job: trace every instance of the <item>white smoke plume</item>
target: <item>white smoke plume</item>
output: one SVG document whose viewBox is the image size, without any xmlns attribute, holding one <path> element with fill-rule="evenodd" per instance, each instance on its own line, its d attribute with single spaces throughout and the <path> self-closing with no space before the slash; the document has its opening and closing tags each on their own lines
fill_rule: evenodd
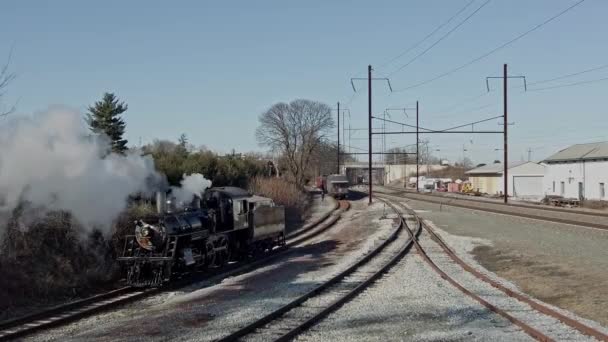
<svg viewBox="0 0 608 342">
<path fill-rule="evenodd" d="M 182 187 L 172 187 L 172 192 L 173 196 L 175 196 L 177 203 L 190 203 L 192 200 L 194 195 L 201 197 L 204 191 L 212 185 L 212 182 L 199 173 L 194 173 L 190 175 L 183 175 L 183 179 L 180 183 Z"/>
<path fill-rule="evenodd" d="M 125 156 L 114 154 L 104 156 L 109 147 L 109 141 L 103 137 L 92 136 L 84 124 L 81 114 L 75 111 L 58 107 L 53 107 L 48 110 L 29 117 L 19 116 L 0 121 L 0 217 L 6 218 L 20 203 L 27 202 L 32 206 L 46 210 L 67 210 L 84 226 L 110 227 L 111 223 L 126 206 L 128 196 L 137 192 L 152 193 L 156 185 L 163 182 L 165 178 L 155 171 L 152 157 L 143 157 L 137 152 L 130 153 Z M 0 240 L 7 223 L 0 220 Z"/>
</svg>

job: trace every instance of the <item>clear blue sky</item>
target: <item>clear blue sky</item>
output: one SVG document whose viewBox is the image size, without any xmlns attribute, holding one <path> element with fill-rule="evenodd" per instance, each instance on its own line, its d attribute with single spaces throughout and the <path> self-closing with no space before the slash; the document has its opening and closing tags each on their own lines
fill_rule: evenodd
<svg viewBox="0 0 608 342">
<path fill-rule="evenodd" d="M 368 63 L 386 75 L 434 41 L 485 1 L 477 0 L 464 13 L 420 47 L 383 69 L 381 64 L 399 54 L 465 5 L 469 0 L 355 1 L 102 1 L 19 1 L 0 2 L 0 58 L 4 58 L 13 46 L 12 70 L 19 76 L 8 90 L 7 102 L 19 100 L 17 116 L 41 110 L 52 104 L 63 104 L 83 110 L 105 91 L 113 91 L 130 105 L 125 117 L 130 144 L 137 144 L 140 136 L 145 144 L 155 138 L 176 139 L 183 131 L 195 145 L 205 145 L 217 151 L 261 151 L 254 138 L 258 114 L 275 102 L 303 98 L 322 101 L 334 106 L 337 101 L 349 104 L 352 128 L 366 128 L 367 102 L 362 82 L 360 94 L 354 97 L 348 78 L 365 75 Z M 501 92 L 490 93 L 448 112 L 443 110 L 485 92 L 485 77 L 502 75 L 502 63 L 508 63 L 512 75 L 524 74 L 532 82 L 572 73 L 608 63 L 608 48 L 606 44 L 608 1 L 587 0 L 578 7 L 499 52 L 448 77 L 408 91 L 390 94 L 383 84 L 375 83 L 374 112 L 381 113 L 384 108 L 410 106 L 417 100 L 421 101 L 421 126 L 440 128 L 501 114 Z M 608 82 L 536 92 L 510 91 L 510 125 L 511 159 L 527 157 L 526 149 L 533 148 L 533 159 L 540 159 L 572 143 L 608 140 L 605 100 Z M 456 67 L 499 45 L 574 4 L 577 0 L 493 0 L 451 35 L 410 66 L 390 77 L 394 88 L 398 90 Z M 467 155 L 480 163 L 501 157 L 502 136 L 428 135 L 436 154 L 453 160 L 462 158 L 462 145 L 466 143 Z M 547 86 L 607 77 L 608 69 L 542 85 Z M 414 136 L 392 136 L 386 139 L 389 147 L 414 143 Z M 351 145 L 366 149 L 364 131 L 352 135 Z M 393 119 L 413 123 L 413 118 L 394 112 Z M 501 129 L 494 121 L 478 128 Z"/>
</svg>

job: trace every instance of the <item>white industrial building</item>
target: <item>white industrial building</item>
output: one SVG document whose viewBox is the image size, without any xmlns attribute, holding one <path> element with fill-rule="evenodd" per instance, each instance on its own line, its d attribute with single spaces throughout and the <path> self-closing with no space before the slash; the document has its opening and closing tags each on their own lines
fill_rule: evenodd
<svg viewBox="0 0 608 342">
<path fill-rule="evenodd" d="M 544 166 L 540 164 L 532 162 L 517 162 L 515 163 L 509 163 L 508 172 L 509 181 L 508 182 L 508 195 L 517 198 L 538 200 L 544 197 L 543 186 Z M 502 195 L 504 190 L 504 177 L 503 173 L 504 169 L 503 164 L 499 163 L 485 165 L 466 172 L 474 190 L 493 195 Z"/>
<path fill-rule="evenodd" d="M 606 200 L 606 190 L 605 186 L 608 182 L 608 142 L 600 142 L 596 143 L 580 144 L 573 145 L 554 154 L 543 161 L 546 165 L 546 169 L 544 183 L 545 193 L 548 195 L 555 195 L 562 196 L 566 198 L 573 198 L 595 200 Z"/>
</svg>

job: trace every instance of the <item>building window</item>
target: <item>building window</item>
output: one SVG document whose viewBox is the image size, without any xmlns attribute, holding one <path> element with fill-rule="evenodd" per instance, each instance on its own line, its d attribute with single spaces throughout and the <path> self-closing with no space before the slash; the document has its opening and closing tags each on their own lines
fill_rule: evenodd
<svg viewBox="0 0 608 342">
<path fill-rule="evenodd" d="M 600 191 L 600 198 L 602 198 L 602 200 L 605 196 L 605 184 L 603 183 L 599 183 Z"/>
<path fill-rule="evenodd" d="M 563 196 L 565 195 L 565 183 L 563 180 L 560 184 L 560 195 Z"/>
<path fill-rule="evenodd" d="M 555 181 L 553 181 L 552 184 L 552 191 L 554 194 L 556 190 L 555 189 Z"/>
</svg>

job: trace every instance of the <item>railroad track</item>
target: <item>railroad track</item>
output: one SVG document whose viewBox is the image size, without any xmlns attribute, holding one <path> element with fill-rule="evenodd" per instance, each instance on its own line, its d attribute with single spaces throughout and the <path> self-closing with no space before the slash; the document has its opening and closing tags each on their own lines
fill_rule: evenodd
<svg viewBox="0 0 608 342">
<path fill-rule="evenodd" d="M 473 210 L 477 210 L 499 214 L 557 223 L 573 225 L 598 229 L 608 230 L 608 218 L 592 213 L 577 211 L 578 212 L 564 211 L 553 208 L 535 208 L 523 205 L 503 204 L 474 200 L 455 198 L 449 198 L 440 196 L 419 194 L 402 191 L 404 192 L 392 193 L 376 192 L 384 196 L 392 196 L 398 198 L 405 198 L 413 200 Z"/>
<path fill-rule="evenodd" d="M 39 312 L 0 323 L 0 341 L 6 341 L 78 320 L 100 312 L 110 310 L 134 301 L 142 299 L 166 290 L 174 290 L 188 285 L 198 281 L 206 280 L 211 284 L 219 283 L 222 279 L 244 273 L 256 268 L 288 252 L 288 248 L 281 248 L 267 256 L 244 265 L 237 263 L 218 270 L 212 269 L 204 274 L 182 279 L 166 288 L 153 288 L 143 289 L 128 286 L 58 306 Z M 286 236 L 286 247 L 296 246 L 309 240 L 321 234 L 328 229 L 340 218 L 340 214 L 350 208 L 350 203 L 346 201 L 339 201 L 333 209 L 313 223 L 308 225 L 301 229 Z"/>
<path fill-rule="evenodd" d="M 408 214 L 416 218 L 420 226 L 450 259 L 462 269 L 471 274 L 476 278 L 498 290 L 508 296 L 531 307 L 534 311 L 557 320 L 562 324 L 583 334 L 597 339 L 601 341 L 608 341 L 608 335 L 601 331 L 565 315 L 543 303 L 534 300 L 518 292 L 512 290 L 497 282 L 468 264 L 455 254 L 427 222 L 417 217 L 415 212 L 403 204 L 398 202 L 394 204 L 389 201 L 388 204 L 393 207 L 397 206 L 404 210 Z M 434 262 L 417 238 L 414 241 L 414 245 L 418 253 L 431 268 L 435 271 L 444 279 L 462 292 L 490 310 L 500 315 L 519 327 L 530 336 L 541 341 L 553 341 L 554 339 L 550 335 L 554 334 L 551 328 L 546 328 L 539 324 L 531 324 L 519 318 L 511 311 L 485 299 L 456 280 Z M 382 196 L 386 202 L 388 198 Z"/>
<path fill-rule="evenodd" d="M 390 194 L 401 195 L 409 194 L 429 197 L 446 199 L 447 200 L 452 199 L 472 202 L 476 203 L 497 205 L 506 207 L 521 208 L 536 210 L 549 211 L 570 214 L 583 215 L 597 217 L 608 217 L 608 213 L 587 211 L 583 210 L 563 207 L 559 208 L 537 204 L 527 204 L 508 202 L 510 203 L 505 204 L 501 202 L 489 200 L 476 199 L 476 197 L 460 197 L 441 195 L 446 193 L 437 192 L 433 193 L 416 192 L 412 190 L 404 190 L 402 187 L 388 186 L 383 187 L 395 192 Z"/>
<path fill-rule="evenodd" d="M 414 240 L 413 235 L 409 235 L 405 220 L 400 216 L 399 224 L 389 237 L 364 257 L 348 268 L 317 287 L 276 310 L 219 340 L 223 342 L 232 341 L 285 341 L 290 340 L 315 324 L 350 300 L 377 280 L 394 265 L 402 259 L 411 247 Z M 419 232 L 419 228 L 415 229 Z"/>
</svg>

